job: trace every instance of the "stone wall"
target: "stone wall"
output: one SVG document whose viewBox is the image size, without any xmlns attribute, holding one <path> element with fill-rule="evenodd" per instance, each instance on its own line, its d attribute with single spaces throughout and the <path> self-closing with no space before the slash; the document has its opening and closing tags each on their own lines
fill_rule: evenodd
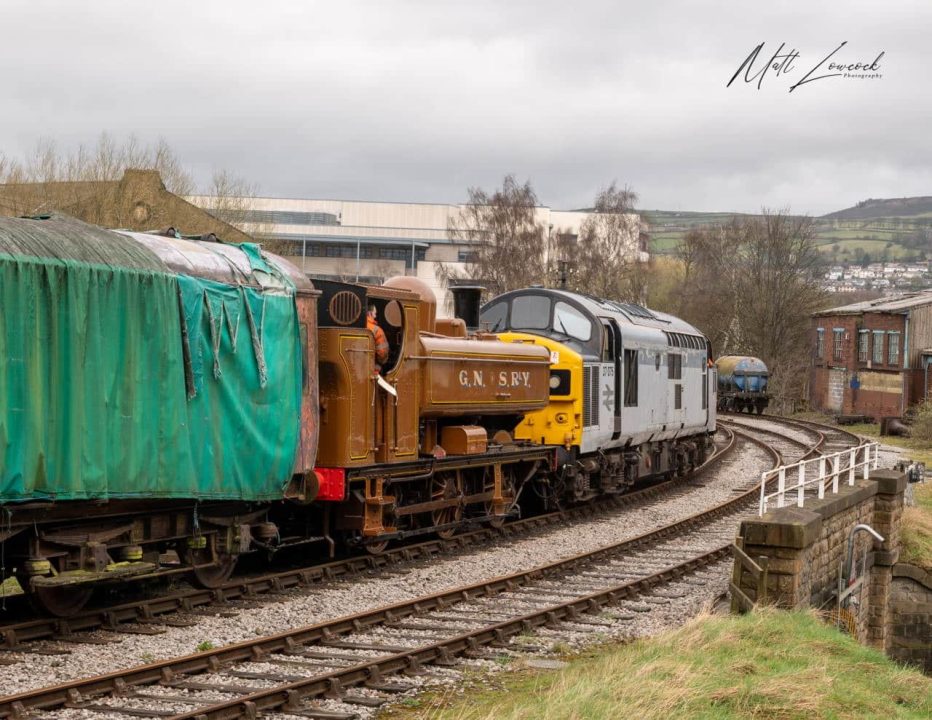
<svg viewBox="0 0 932 720">
<path fill-rule="evenodd" d="M 804 508 L 786 507 L 771 511 L 762 517 L 743 521 L 740 530 L 745 552 L 752 558 L 768 557 L 767 602 L 782 607 L 796 609 L 809 607 L 836 614 L 838 622 L 862 641 L 886 649 L 891 643 L 889 598 L 892 587 L 892 568 L 898 558 L 899 530 L 906 479 L 903 473 L 892 471 L 875 471 L 870 480 L 859 481 L 853 486 L 843 485 L 837 495 L 830 495 L 822 500 L 807 499 Z M 846 555 L 849 533 L 856 524 L 867 524 L 884 537 L 884 543 L 876 542 L 868 533 L 860 532 L 855 535 L 854 554 L 856 576 L 864 576 L 863 585 L 854 594 L 851 602 L 838 613 L 838 585 Z M 749 573 L 742 573 L 739 586 L 751 599 L 757 601 L 757 587 Z"/>
<path fill-rule="evenodd" d="M 890 597 L 890 620 L 892 624 L 889 648 L 888 652 L 893 658 L 902 662 L 918 665 L 928 674 L 932 674 L 932 573 L 911 565 L 897 564 L 892 571 L 893 576 Z"/>
</svg>

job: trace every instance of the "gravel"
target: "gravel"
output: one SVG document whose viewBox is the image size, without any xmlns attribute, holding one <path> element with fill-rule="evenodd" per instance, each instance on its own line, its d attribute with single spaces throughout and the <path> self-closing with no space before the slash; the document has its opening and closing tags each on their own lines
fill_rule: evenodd
<svg viewBox="0 0 932 720">
<path fill-rule="evenodd" d="M 405 575 L 325 583 L 298 597 L 285 597 L 261 607 L 243 610 L 234 618 L 215 616 L 193 616 L 197 625 L 184 628 L 165 627 L 166 632 L 157 636 L 102 634 L 119 639 L 117 643 L 106 646 L 46 644 L 72 650 L 70 655 L 51 656 L 8 652 L 5 657 L 22 659 L 21 663 L 4 668 L 1 692 L 9 694 L 194 652 L 200 643 L 207 641 L 216 647 L 327 620 L 537 566 L 628 539 L 732 498 L 736 490 L 754 481 L 768 461 L 764 452 L 752 446 L 725 461 L 689 491 L 652 503 L 647 506 L 562 527 L 552 527 L 528 537 L 511 540 L 497 548 L 482 547 L 453 556 L 413 564 Z M 708 596 L 708 587 L 684 581 L 691 595 Z M 653 631 L 664 623 L 651 619 L 643 629 L 631 629 L 636 635 Z M 657 611 L 679 605 L 678 599 L 667 605 L 653 605 L 648 617 L 654 618 Z M 73 717 L 100 717 L 92 714 Z"/>
</svg>

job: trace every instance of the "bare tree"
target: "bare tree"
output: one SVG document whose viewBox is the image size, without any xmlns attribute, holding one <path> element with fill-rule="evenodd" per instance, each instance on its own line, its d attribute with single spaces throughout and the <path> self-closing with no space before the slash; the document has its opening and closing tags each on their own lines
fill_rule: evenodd
<svg viewBox="0 0 932 720">
<path fill-rule="evenodd" d="M 817 274 L 820 260 L 811 218 L 790 216 L 786 211 L 765 211 L 761 216 L 732 221 L 725 225 L 692 230 L 687 234 L 679 253 L 684 265 L 683 291 L 679 313 L 708 334 L 717 354 L 748 354 L 761 357 L 771 369 L 772 391 L 786 400 L 805 397 L 808 362 L 807 337 L 810 314 L 825 306 L 825 294 L 819 284 Z"/>
<path fill-rule="evenodd" d="M 0 209 L 11 215 L 32 215 L 57 209 L 76 213 L 89 222 L 102 224 L 105 217 L 112 215 L 115 198 L 113 183 L 120 180 L 127 169 L 150 169 L 158 171 L 167 189 L 178 195 L 190 194 L 194 186 L 193 180 L 164 139 L 160 139 L 154 146 L 142 146 L 134 135 L 119 144 L 107 133 L 102 133 L 94 146 L 79 145 L 73 152 L 65 153 L 51 140 L 41 139 L 23 161 L 6 159 L 0 166 L 0 181 L 3 185 L 0 201 Z"/>
<path fill-rule="evenodd" d="M 608 187 L 600 191 L 595 200 L 593 212 L 582 224 L 573 257 L 570 286 L 574 289 L 605 298 L 638 302 L 644 302 L 646 293 L 646 275 L 638 268 L 640 221 L 632 211 L 638 195 L 628 185 L 619 188 L 615 181 Z"/>
<path fill-rule="evenodd" d="M 544 228 L 537 219 L 537 197 L 529 180 L 521 185 L 513 175 L 506 175 L 501 187 L 490 193 L 478 188 L 469 188 L 469 200 L 456 219 L 451 221 L 448 230 L 451 241 L 464 247 L 468 258 L 465 264 L 465 276 L 482 281 L 492 295 L 546 281 L 546 240 Z M 447 281 L 457 275 L 457 269 L 442 264 L 438 269 L 441 279 Z"/>
</svg>

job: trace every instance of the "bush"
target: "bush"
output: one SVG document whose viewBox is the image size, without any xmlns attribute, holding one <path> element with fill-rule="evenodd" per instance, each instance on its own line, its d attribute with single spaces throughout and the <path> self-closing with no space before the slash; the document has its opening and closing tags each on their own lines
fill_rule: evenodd
<svg viewBox="0 0 932 720">
<path fill-rule="evenodd" d="M 911 429 L 911 438 L 918 440 L 932 442 L 932 401 L 926 401 L 917 408 L 916 417 Z"/>
</svg>

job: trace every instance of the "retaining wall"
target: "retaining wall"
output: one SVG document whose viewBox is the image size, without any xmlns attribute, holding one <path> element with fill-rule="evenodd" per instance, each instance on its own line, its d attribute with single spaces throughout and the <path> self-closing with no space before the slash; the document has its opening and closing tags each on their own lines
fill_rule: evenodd
<svg viewBox="0 0 932 720">
<path fill-rule="evenodd" d="M 854 486 L 843 485 L 838 494 L 820 500 L 807 498 L 805 508 L 787 507 L 774 510 L 761 517 L 743 521 L 740 530 L 744 550 L 751 558 L 768 557 L 767 602 L 788 609 L 814 608 L 835 614 L 836 620 L 861 641 L 889 651 L 893 640 L 890 598 L 893 585 L 893 569 L 899 553 L 899 535 L 906 481 L 905 474 L 890 470 L 878 470 L 867 480 L 858 481 Z M 885 538 L 882 544 L 865 532 L 856 534 L 854 558 L 858 576 L 863 575 L 864 581 L 845 608 L 837 604 L 838 583 L 851 529 L 858 523 L 868 524 Z M 745 571 L 737 584 L 754 601 L 759 600 L 755 579 Z"/>
<path fill-rule="evenodd" d="M 892 624 L 890 646 L 888 651 L 893 659 L 918 665 L 928 674 L 932 674 L 932 573 L 909 564 L 898 564 L 893 567 L 893 577 L 890 601 L 891 613 L 890 620 Z"/>
</svg>

